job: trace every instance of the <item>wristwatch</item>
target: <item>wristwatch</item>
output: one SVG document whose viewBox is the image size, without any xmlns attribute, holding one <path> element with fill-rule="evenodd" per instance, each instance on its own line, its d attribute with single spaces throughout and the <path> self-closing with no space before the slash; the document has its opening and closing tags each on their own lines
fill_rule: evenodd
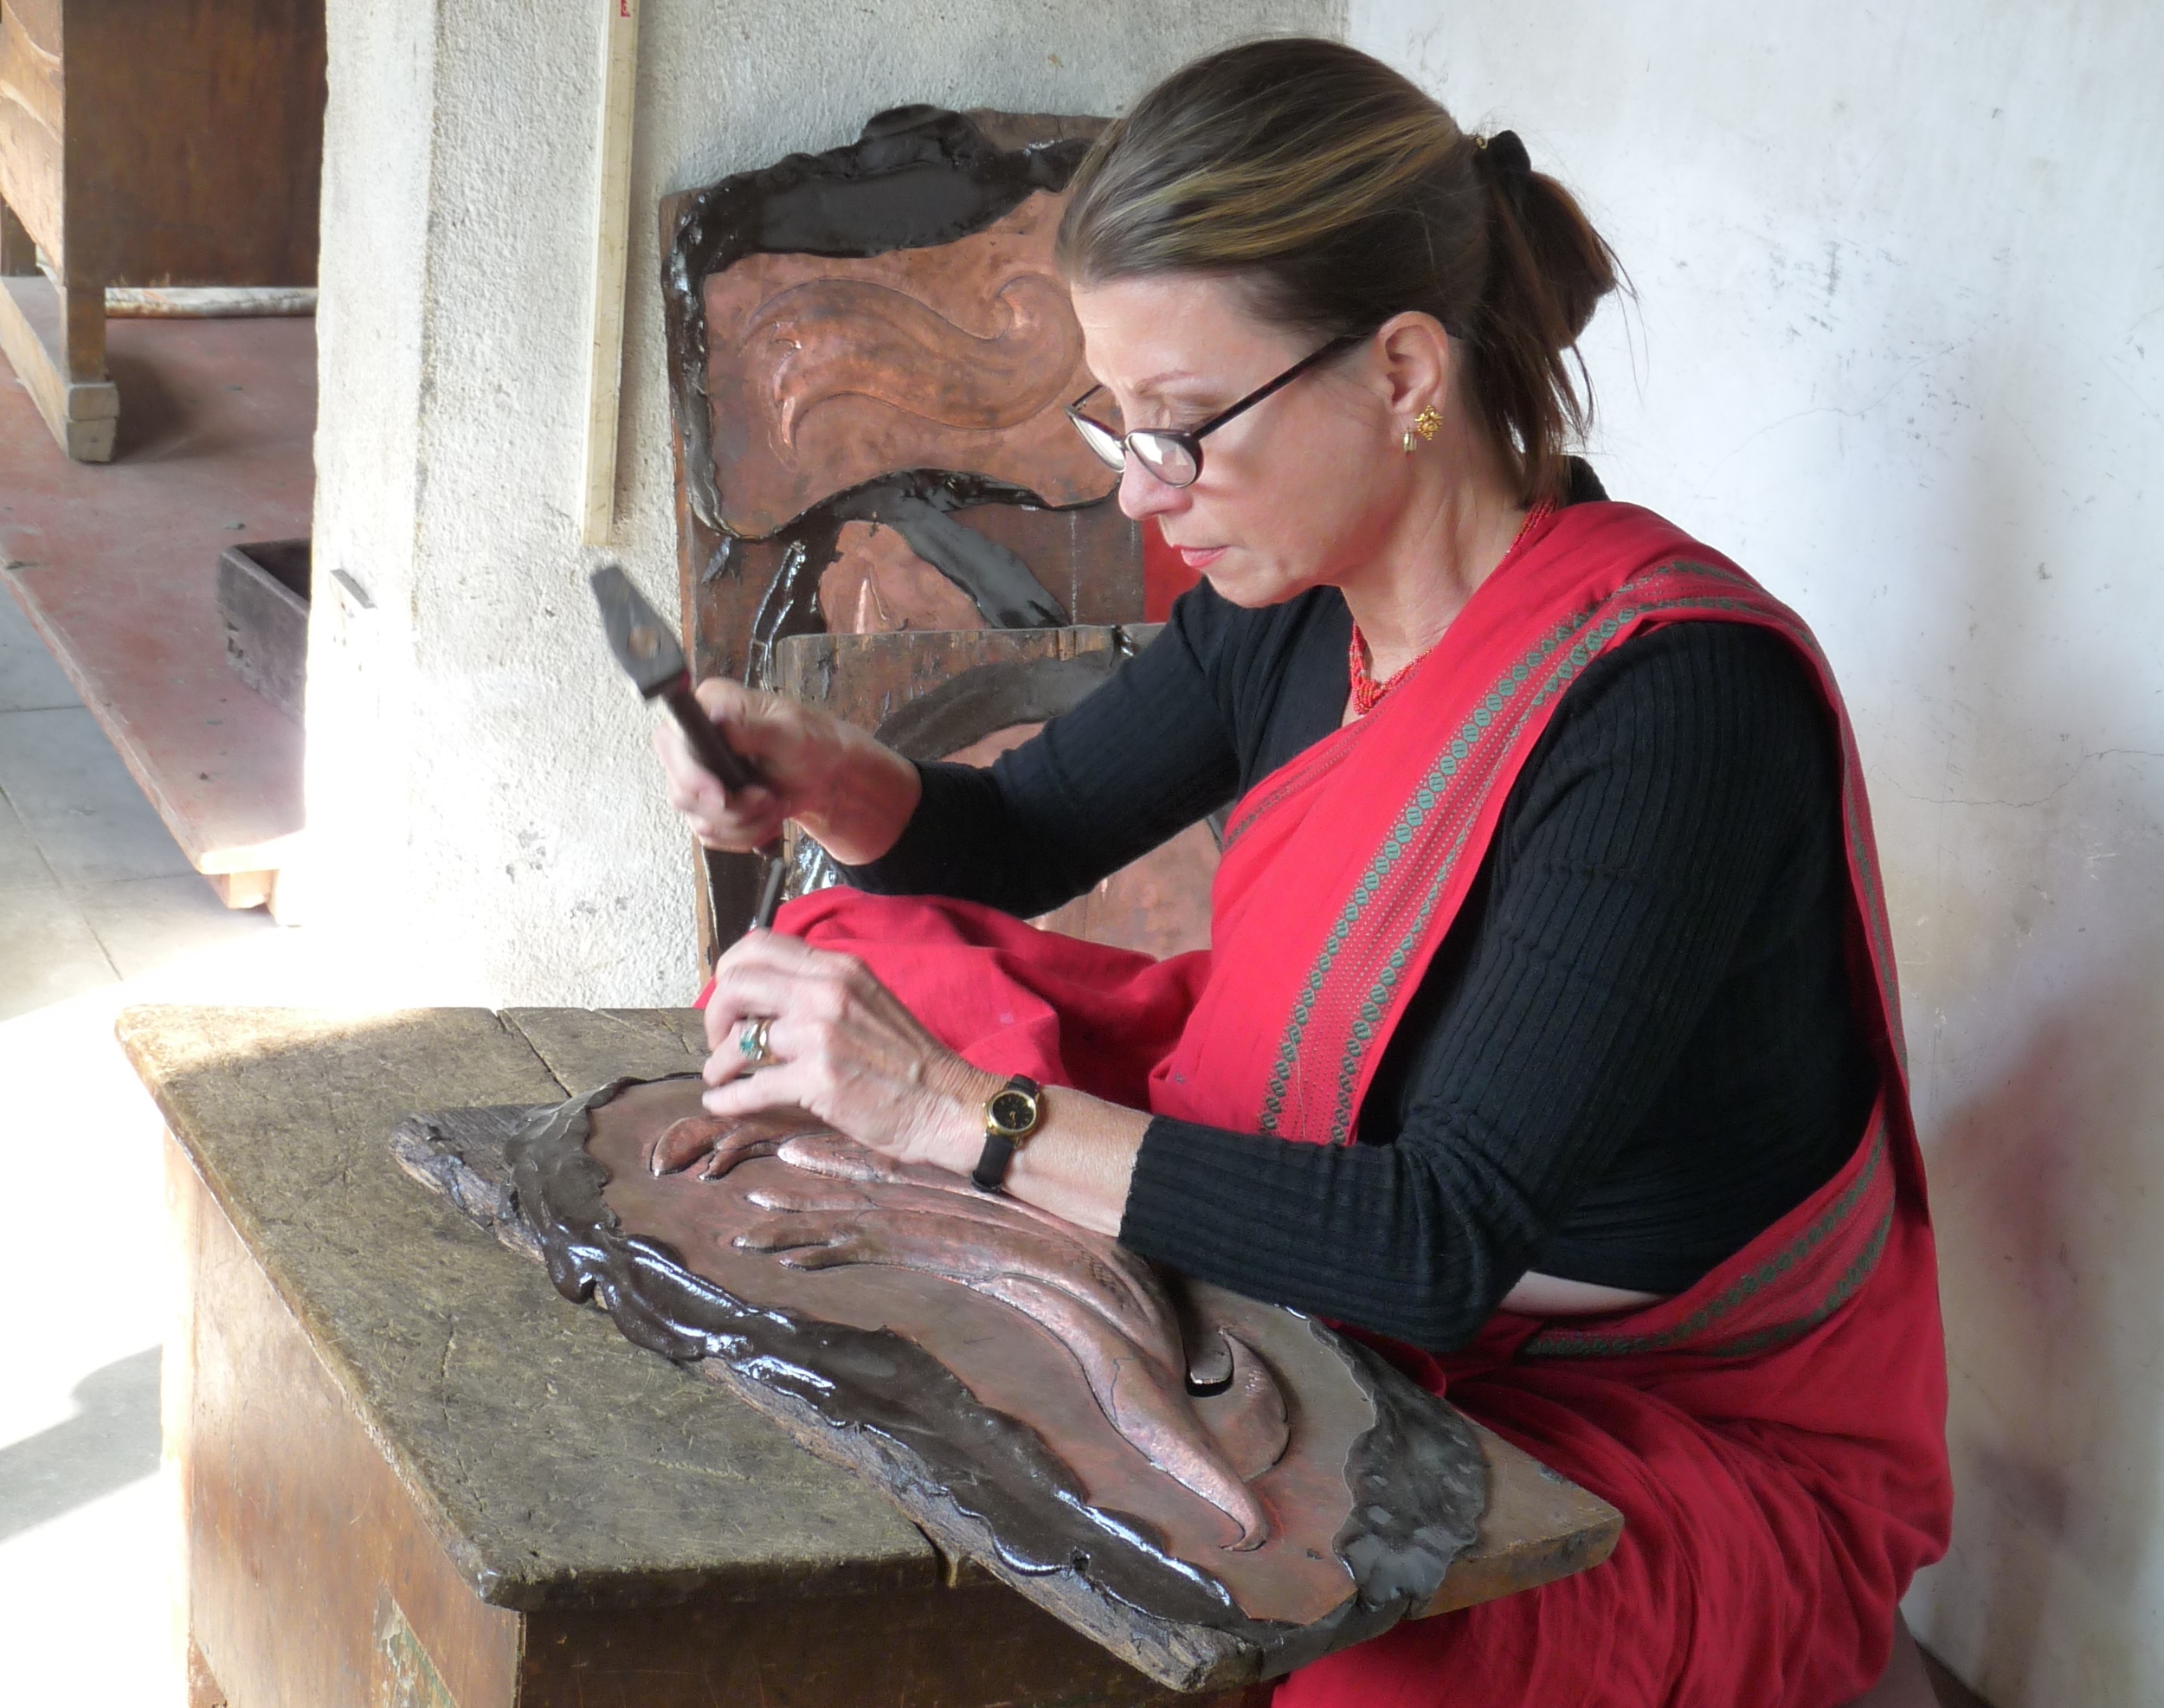
<svg viewBox="0 0 2164 1708">
<path fill-rule="evenodd" d="M 1014 1153 L 1027 1144 L 1044 1118 L 1041 1086 L 1034 1080 L 1017 1073 L 986 1102 L 984 1117 L 985 1144 L 978 1163 L 969 1176 L 976 1188 L 988 1193 L 1000 1192 Z"/>
</svg>

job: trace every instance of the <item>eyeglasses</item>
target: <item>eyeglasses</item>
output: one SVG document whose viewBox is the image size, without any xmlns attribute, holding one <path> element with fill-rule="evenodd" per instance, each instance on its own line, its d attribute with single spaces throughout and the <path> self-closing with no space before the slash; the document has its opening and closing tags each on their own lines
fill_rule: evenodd
<svg viewBox="0 0 2164 1708">
<path fill-rule="evenodd" d="M 1130 452 L 1151 476 L 1166 486 L 1180 488 L 1193 485 L 1203 467 L 1202 438 L 1259 403 L 1324 360 L 1365 340 L 1370 334 L 1362 332 L 1337 337 L 1238 401 L 1193 429 L 1140 429 L 1124 435 L 1081 412 L 1081 406 L 1104 387 L 1096 385 L 1066 406 L 1066 413 L 1090 449 L 1111 469 L 1124 471 Z"/>
</svg>

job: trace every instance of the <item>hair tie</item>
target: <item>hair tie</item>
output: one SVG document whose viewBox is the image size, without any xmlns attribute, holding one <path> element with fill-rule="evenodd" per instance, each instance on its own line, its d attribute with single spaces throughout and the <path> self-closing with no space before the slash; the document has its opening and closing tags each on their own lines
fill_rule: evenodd
<svg viewBox="0 0 2164 1708">
<path fill-rule="evenodd" d="M 1475 138 L 1475 148 L 1498 174 L 1508 177 L 1530 176 L 1532 169 L 1529 153 L 1516 131 L 1505 129 L 1486 138 Z"/>
</svg>

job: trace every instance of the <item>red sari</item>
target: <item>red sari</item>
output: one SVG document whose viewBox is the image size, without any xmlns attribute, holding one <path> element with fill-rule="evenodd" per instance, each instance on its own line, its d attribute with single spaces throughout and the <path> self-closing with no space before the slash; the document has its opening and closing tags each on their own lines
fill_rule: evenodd
<svg viewBox="0 0 2164 1708">
<path fill-rule="evenodd" d="M 942 1038 L 976 1063 L 1211 1125 L 1311 1143 L 1349 1143 L 1383 1045 L 1472 885 L 1512 783 L 1563 694 L 1595 656 L 1653 626 L 1682 620 L 1750 622 L 1783 634 L 1812 666 L 1841 732 L 1854 1002 L 1881 1071 L 1881 1094 L 1855 1155 L 1831 1182 L 1684 1293 L 1628 1315 L 1547 1321 L 1498 1312 L 1471 1346 L 1447 1356 L 1389 1349 L 1437 1393 L 1623 1510 L 1626 1527 L 1608 1563 L 1536 1590 L 1397 1628 L 1304 1669 L 1279 1688 L 1279 1708 L 1411 1704 L 1832 1708 L 1867 1691 L 1887 1663 L 1897 1603 L 1916 1570 L 1944 1552 L 1952 1501 L 1944 1449 L 1945 1376 L 1932 1236 L 1908 1099 L 1893 966 L 1859 763 L 1832 674 L 1805 625 L 1729 562 L 1634 506 L 1594 503 L 1545 518 L 1381 706 L 1259 782 L 1235 809 L 1213 894 L 1213 951 L 1162 962 L 1040 931 L 977 906 L 823 892 L 791 906 L 783 928 L 861 957 Z"/>
</svg>

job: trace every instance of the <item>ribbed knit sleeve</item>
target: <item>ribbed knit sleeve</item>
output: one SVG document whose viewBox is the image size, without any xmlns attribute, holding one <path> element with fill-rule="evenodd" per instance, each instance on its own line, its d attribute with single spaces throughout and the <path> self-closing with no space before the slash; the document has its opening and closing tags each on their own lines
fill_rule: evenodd
<svg viewBox="0 0 2164 1708">
<path fill-rule="evenodd" d="M 1839 880 L 1824 854 L 1837 813 L 1827 720 L 1798 662 L 1777 637 L 1723 623 L 1684 623 L 1632 640 L 1593 666 L 1569 693 L 1510 794 L 1477 886 L 1394 1035 L 1362 1112 L 1363 1142 L 1336 1149 L 1155 1119 L 1141 1147 L 1119 1238 L 1134 1250 L 1208 1280 L 1439 1350 L 1465 1342 L 1597 1186 L 1639 1163 L 1635 1189 L 1666 1208 L 1652 1218 L 1651 1273 L 1684 1255 L 1678 1285 L 1705 1266 L 1676 1217 L 1678 1181 L 1703 1159 L 1660 1154 L 1665 1131 L 1681 1125 L 1730 1150 L 1742 1197 L 1726 1212 L 1716 1203 L 1715 1251 L 1736 1247 L 1837 1168 L 1854 1103 L 1850 1035 L 1839 983 Z M 1826 1103 L 1789 1137 L 1759 1119 L 1764 1086 L 1787 1084 L 1780 1071 L 1745 1086 L 1736 1110 L 1681 1105 L 1648 1137 L 1648 1118 L 1676 1101 L 1678 1069 L 1706 1028 L 1729 1023 L 1716 1009 L 1786 954 L 1801 971 L 1751 992 L 1761 1040 L 1782 1035 L 1785 1005 L 1813 1060 L 1786 1064 Z"/>
</svg>

